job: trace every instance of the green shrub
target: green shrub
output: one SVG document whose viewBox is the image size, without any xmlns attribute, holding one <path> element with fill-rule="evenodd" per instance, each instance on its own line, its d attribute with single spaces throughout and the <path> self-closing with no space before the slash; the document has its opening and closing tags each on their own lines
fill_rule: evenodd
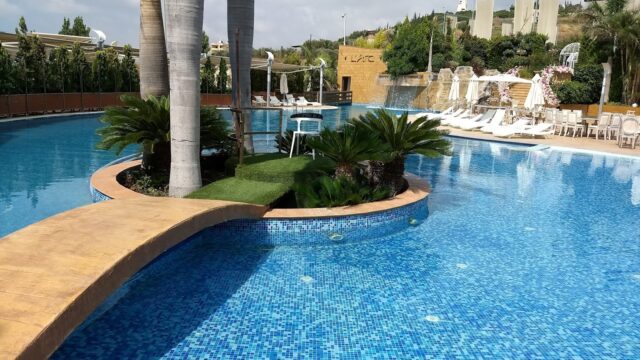
<svg viewBox="0 0 640 360">
<path fill-rule="evenodd" d="M 588 104 L 592 103 L 591 92 L 590 88 L 586 84 L 579 82 L 573 81 L 569 81 L 556 85 L 552 86 L 555 93 L 561 103 L 576 104 Z"/>
<path fill-rule="evenodd" d="M 341 176 L 334 178 L 327 176 L 323 176 L 310 183 L 296 183 L 293 188 L 295 192 L 298 207 L 306 208 L 329 207 L 355 205 L 367 202 L 376 201 L 389 197 L 390 193 L 389 189 L 384 187 L 372 188 L 365 182 L 360 179 L 350 178 Z"/>
<path fill-rule="evenodd" d="M 576 82 L 582 83 L 586 85 L 588 89 L 588 98 L 587 103 L 595 103 L 599 101 L 601 91 L 603 76 L 603 69 L 601 65 L 584 65 L 576 67 L 572 80 Z"/>
</svg>

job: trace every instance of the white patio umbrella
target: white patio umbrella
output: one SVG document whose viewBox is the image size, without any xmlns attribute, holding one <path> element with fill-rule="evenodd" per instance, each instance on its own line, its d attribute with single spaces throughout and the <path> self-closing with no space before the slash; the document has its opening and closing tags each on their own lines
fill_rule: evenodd
<svg viewBox="0 0 640 360">
<path fill-rule="evenodd" d="M 543 91 L 540 77 L 537 73 L 532 80 L 532 83 L 526 99 L 524 105 L 525 109 L 534 110 L 537 106 L 546 104 L 545 103 L 544 95 Z"/>
<path fill-rule="evenodd" d="M 459 84 L 460 86 L 459 80 L 459 76 L 455 75 L 452 80 L 451 88 L 449 93 L 448 100 L 453 101 L 457 101 L 459 98 Z"/>
<path fill-rule="evenodd" d="M 470 79 L 465 98 L 466 98 L 467 102 L 472 103 L 478 99 L 478 77 L 474 74 Z"/>
<path fill-rule="evenodd" d="M 281 94 L 285 95 L 288 94 L 289 88 L 288 90 L 288 85 L 287 76 L 284 72 L 280 77 L 280 90 Z M 285 98 L 286 100 L 286 95 Z"/>
</svg>

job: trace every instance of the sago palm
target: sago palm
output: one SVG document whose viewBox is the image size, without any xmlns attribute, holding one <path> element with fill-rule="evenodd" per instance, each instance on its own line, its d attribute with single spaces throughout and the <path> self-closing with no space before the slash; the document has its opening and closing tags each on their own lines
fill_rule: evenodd
<svg viewBox="0 0 640 360">
<path fill-rule="evenodd" d="M 149 95 L 147 101 L 128 95 L 123 95 L 121 99 L 125 107 L 107 107 L 105 113 L 99 120 L 107 126 L 98 130 L 97 134 L 101 136 L 101 141 L 97 144 L 97 148 L 105 150 L 115 148 L 117 154 L 121 153 L 126 146 L 140 143 L 143 156 L 142 167 L 148 171 L 160 170 L 168 167 L 170 143 L 169 126 L 170 111 L 168 98 Z"/>
<path fill-rule="evenodd" d="M 385 145 L 381 144 L 378 138 L 370 136 L 367 132 L 348 124 L 337 130 L 323 129 L 318 137 L 312 137 L 308 138 L 307 143 L 311 148 L 333 160 L 336 164 L 335 177 L 343 177 L 352 178 L 357 164 L 362 161 L 369 160 L 380 160 L 385 159 L 388 149 Z"/>
<path fill-rule="evenodd" d="M 450 143 L 442 137 L 448 133 L 437 128 L 440 124 L 440 120 L 428 120 L 425 116 L 409 122 L 407 112 L 397 116 L 383 109 L 379 109 L 351 120 L 352 125 L 378 137 L 380 141 L 389 147 L 389 160 L 384 163 L 383 182 L 395 193 L 401 190 L 404 185 L 403 173 L 405 169 L 404 164 L 408 154 L 419 154 L 430 157 L 450 154 Z"/>
</svg>

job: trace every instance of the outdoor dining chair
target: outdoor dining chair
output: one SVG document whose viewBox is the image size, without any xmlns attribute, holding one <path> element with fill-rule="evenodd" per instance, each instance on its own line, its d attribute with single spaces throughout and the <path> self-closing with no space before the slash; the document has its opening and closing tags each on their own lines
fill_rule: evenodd
<svg viewBox="0 0 640 360">
<path fill-rule="evenodd" d="M 296 148 L 296 154 L 299 154 L 299 144 L 303 136 L 318 136 L 321 130 L 323 117 L 320 113 L 298 113 L 291 115 L 290 119 L 297 122 L 296 130 L 293 133 L 290 152 L 290 159 L 293 155 L 294 147 Z M 315 160 L 315 150 L 312 150 L 312 156 Z M 304 126 L 306 122 L 307 126 Z M 296 144 L 296 139 L 298 140 Z"/>
<path fill-rule="evenodd" d="M 623 147 L 627 140 L 631 140 L 630 145 L 634 150 L 637 141 L 640 134 L 640 125 L 634 116 L 626 116 L 622 122 L 619 135 L 618 146 Z"/>
<path fill-rule="evenodd" d="M 614 134 L 617 141 L 622 120 L 622 116 L 623 115 L 615 113 L 617 114 L 612 114 L 609 125 L 607 131 L 607 138 L 610 140 Z"/>
<path fill-rule="evenodd" d="M 603 112 L 600 116 L 597 124 L 589 125 L 587 137 L 591 136 L 595 132 L 596 139 L 598 139 L 601 132 L 606 140 L 606 135 L 609 124 L 611 117 L 611 113 L 605 113 Z"/>
</svg>

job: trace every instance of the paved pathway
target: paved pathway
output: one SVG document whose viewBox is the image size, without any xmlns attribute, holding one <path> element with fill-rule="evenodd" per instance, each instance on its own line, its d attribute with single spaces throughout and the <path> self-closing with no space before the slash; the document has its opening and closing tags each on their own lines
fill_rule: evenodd
<svg viewBox="0 0 640 360">
<path fill-rule="evenodd" d="M 136 198 L 112 200 L 75 209 L 54 216 L 0 239 L 0 358 L 13 358 L 36 359 L 48 357 L 64 340 L 96 307 L 132 275 L 163 252 L 204 228 L 232 219 L 243 218 L 260 218 L 266 209 L 261 206 L 221 201 L 175 199 L 169 198 L 136 197 Z"/>
</svg>

